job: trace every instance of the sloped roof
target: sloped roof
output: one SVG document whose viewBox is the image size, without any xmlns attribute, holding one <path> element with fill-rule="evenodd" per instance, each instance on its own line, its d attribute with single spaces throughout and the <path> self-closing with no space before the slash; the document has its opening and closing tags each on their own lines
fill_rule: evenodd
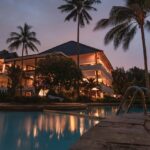
<svg viewBox="0 0 150 150">
<path fill-rule="evenodd" d="M 52 48 L 41 53 L 39 54 L 46 54 L 54 52 L 62 52 L 67 55 L 69 56 L 73 55 L 77 55 L 77 42 L 73 41 L 70 41 L 65 43 Z M 80 49 L 80 54 L 86 54 L 96 52 L 101 52 L 101 50 L 99 50 L 90 46 L 85 45 L 80 43 L 79 45 Z"/>
<path fill-rule="evenodd" d="M 6 50 L 2 50 L 1 52 L 0 50 L 0 58 L 3 59 L 8 59 L 17 58 L 18 56 L 16 52 L 10 53 Z"/>
</svg>

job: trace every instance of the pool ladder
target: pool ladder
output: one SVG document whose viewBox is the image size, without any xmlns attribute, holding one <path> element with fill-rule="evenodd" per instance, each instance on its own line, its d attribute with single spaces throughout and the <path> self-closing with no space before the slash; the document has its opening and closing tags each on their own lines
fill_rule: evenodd
<svg viewBox="0 0 150 150">
<path fill-rule="evenodd" d="M 128 88 L 125 93 L 122 100 L 116 113 L 116 115 L 119 115 L 121 111 L 124 111 L 124 113 L 128 113 L 131 107 L 134 102 L 134 101 L 138 94 L 139 94 L 141 98 L 144 111 L 144 114 L 147 115 L 147 108 L 146 101 L 146 97 L 150 98 L 150 90 L 144 87 L 132 86 Z M 133 90 L 133 94 L 131 98 L 130 96 L 129 100 L 128 98 L 130 95 L 130 94 Z M 128 103 L 130 104 L 126 105 L 128 101 L 130 102 Z"/>
</svg>

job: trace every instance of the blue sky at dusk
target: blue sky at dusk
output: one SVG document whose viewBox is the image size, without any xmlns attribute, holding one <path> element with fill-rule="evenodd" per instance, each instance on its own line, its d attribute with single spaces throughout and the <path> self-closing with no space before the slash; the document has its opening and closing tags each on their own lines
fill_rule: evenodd
<svg viewBox="0 0 150 150">
<path fill-rule="evenodd" d="M 60 10 L 57 9 L 57 7 L 64 3 L 63 0 L 0 0 L 0 50 L 7 49 L 8 45 L 6 44 L 6 40 L 8 37 L 10 32 L 17 31 L 16 26 L 22 25 L 26 22 L 34 27 L 33 29 L 37 34 L 38 39 L 40 40 L 42 45 L 39 47 L 39 51 L 41 52 L 48 49 L 68 41 L 72 40 L 76 40 L 76 31 L 77 27 L 76 23 L 72 22 L 64 22 L 65 14 L 60 13 Z M 108 29 L 97 31 L 93 31 L 93 27 L 94 28 L 98 20 L 107 17 L 112 6 L 117 5 L 123 5 L 125 0 L 102 0 L 102 4 L 96 6 L 98 10 L 97 12 L 91 12 L 91 16 L 93 17 L 93 21 L 88 25 L 81 29 L 81 33 L 80 42 L 103 50 L 111 62 L 114 68 L 117 67 L 124 67 L 127 69 L 131 67 L 136 66 L 143 68 L 143 55 L 141 38 L 140 33 L 141 32 L 137 33 L 136 38 L 132 42 L 128 51 L 126 52 L 123 51 L 122 47 L 120 47 L 116 50 L 114 50 L 113 44 L 105 46 L 103 40 L 106 33 Z M 148 59 L 150 55 L 150 33 L 146 33 L 147 44 L 148 54 Z M 150 59 L 148 63 L 150 64 Z"/>
</svg>

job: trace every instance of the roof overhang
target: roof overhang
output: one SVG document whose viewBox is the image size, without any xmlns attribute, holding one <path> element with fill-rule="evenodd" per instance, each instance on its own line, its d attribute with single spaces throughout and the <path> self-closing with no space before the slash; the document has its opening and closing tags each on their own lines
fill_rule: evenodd
<svg viewBox="0 0 150 150">
<path fill-rule="evenodd" d="M 46 57 L 46 56 L 55 54 L 62 55 L 66 57 L 68 57 L 68 56 L 61 52 L 53 52 L 55 53 L 43 54 L 38 54 L 26 56 L 23 57 L 23 60 L 35 59 L 38 58 L 36 59 L 40 58 L 38 59 L 42 58 Z M 15 61 L 21 61 L 22 59 L 21 55 L 20 57 L 11 59 L 5 59 L 4 62 L 7 63 Z"/>
</svg>

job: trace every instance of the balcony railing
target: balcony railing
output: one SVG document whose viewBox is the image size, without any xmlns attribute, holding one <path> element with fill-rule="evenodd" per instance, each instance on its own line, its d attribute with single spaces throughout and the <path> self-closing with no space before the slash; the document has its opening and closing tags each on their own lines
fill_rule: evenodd
<svg viewBox="0 0 150 150">
<path fill-rule="evenodd" d="M 96 64 L 94 65 L 90 65 L 80 66 L 81 70 L 85 71 L 88 70 L 86 71 L 90 70 L 97 71 L 95 70 L 102 71 L 108 79 L 112 79 L 112 78 L 111 74 L 107 72 L 105 68 L 100 64 Z"/>
</svg>

